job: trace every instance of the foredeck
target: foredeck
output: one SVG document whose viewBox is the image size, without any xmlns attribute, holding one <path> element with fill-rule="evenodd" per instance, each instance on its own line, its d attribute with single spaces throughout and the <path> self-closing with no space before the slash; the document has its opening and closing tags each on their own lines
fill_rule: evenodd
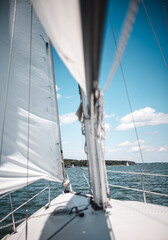
<svg viewBox="0 0 168 240">
<path fill-rule="evenodd" d="M 104 211 L 93 211 L 89 204 L 89 198 L 71 193 L 67 193 L 59 196 L 52 201 L 49 208 L 43 207 L 28 219 L 28 240 L 37 239 L 58 239 L 56 240 L 65 239 L 81 240 L 84 239 L 118 239 L 120 240 L 137 239 L 167 240 L 168 232 L 168 208 L 156 205 L 146 204 L 139 202 L 111 200 L 111 207 Z M 17 232 L 4 238 L 8 240 L 25 239 L 25 221 L 17 228 Z"/>
</svg>

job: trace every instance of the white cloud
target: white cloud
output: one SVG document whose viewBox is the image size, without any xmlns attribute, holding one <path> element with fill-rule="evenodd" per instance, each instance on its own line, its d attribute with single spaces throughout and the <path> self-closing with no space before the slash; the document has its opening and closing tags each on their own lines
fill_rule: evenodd
<svg viewBox="0 0 168 240">
<path fill-rule="evenodd" d="M 125 141 L 115 146 L 113 144 L 112 148 L 108 146 L 104 147 L 105 160 L 106 159 L 115 159 L 122 160 L 126 159 L 127 160 L 131 160 L 137 162 L 141 162 L 141 155 L 139 151 L 139 147 L 136 140 L 132 142 L 130 141 Z M 168 145 L 159 145 L 161 146 L 151 145 L 147 144 L 144 140 L 140 140 L 141 144 L 140 143 L 142 154 L 143 154 L 143 158 L 145 162 L 150 162 L 167 161 L 167 159 Z"/>
<path fill-rule="evenodd" d="M 138 145 L 138 141 L 133 142 L 125 141 L 121 143 L 117 146 L 122 147 L 130 146 L 134 146 Z M 146 141 L 139 139 L 139 143 L 142 144 Z"/>
<path fill-rule="evenodd" d="M 140 145 L 140 147 L 143 153 L 148 152 L 163 152 L 168 151 L 168 147 L 166 146 L 159 146 L 161 147 L 149 145 L 145 143 L 145 141 L 140 139 L 139 141 Z M 130 153 L 133 152 L 139 152 L 139 148 L 138 141 L 133 142 L 125 141 L 121 143 L 118 145 L 118 149 L 119 147 L 121 151 L 130 152 Z"/>
<path fill-rule="evenodd" d="M 68 113 L 60 116 L 60 120 L 61 124 L 71 124 L 76 121 L 77 121 L 77 115 L 76 117 L 75 113 Z"/>
<path fill-rule="evenodd" d="M 61 98 L 61 94 L 58 94 L 57 92 L 57 99 L 60 99 Z"/>
<path fill-rule="evenodd" d="M 141 149 L 143 153 L 152 152 L 160 152 L 160 149 L 162 149 L 162 147 L 160 147 L 149 145 L 141 145 Z M 130 152 L 138 152 L 139 150 L 139 148 L 140 147 L 136 146 L 131 148 L 127 151 Z"/>
<path fill-rule="evenodd" d="M 126 151 L 128 152 L 138 152 L 139 151 L 139 147 L 138 146 L 135 146 L 131 147 L 131 148 Z M 142 150 L 142 145 L 141 148 Z"/>
<path fill-rule="evenodd" d="M 158 151 L 159 152 L 164 152 L 168 151 L 168 147 L 160 147 Z"/>
<path fill-rule="evenodd" d="M 151 135 L 156 135 L 160 132 L 156 131 L 154 131 L 147 134 L 153 136 Z"/>
<path fill-rule="evenodd" d="M 57 92 L 59 90 L 58 85 L 55 85 L 56 89 Z"/>
<path fill-rule="evenodd" d="M 116 114 L 109 114 L 111 115 L 105 114 L 105 119 L 113 118 L 115 115 Z"/>
<path fill-rule="evenodd" d="M 110 131 L 110 124 L 106 123 L 105 122 L 104 127 L 106 132 Z"/>
<path fill-rule="evenodd" d="M 150 152 L 155 150 L 153 147 L 145 145 L 141 145 L 140 147 L 142 151 L 143 149 L 143 152 Z M 132 146 L 129 150 L 128 148 L 127 152 L 139 152 L 140 150 L 138 144 L 137 146 Z"/>
<path fill-rule="evenodd" d="M 73 97 L 74 96 L 65 96 L 66 99 L 69 99 Z"/>
<path fill-rule="evenodd" d="M 139 148 L 138 141 L 131 142 L 129 141 L 125 141 L 121 143 L 115 148 L 113 149 L 106 149 L 108 153 L 109 152 L 125 152 L 129 153 L 134 152 L 139 152 Z M 144 152 L 149 152 L 158 151 L 159 148 L 157 147 L 155 147 L 145 144 L 145 141 L 140 139 L 139 141 L 141 149 Z"/>
<path fill-rule="evenodd" d="M 56 86 L 55 84 L 56 90 L 57 99 L 60 99 L 61 98 L 61 94 L 58 93 L 58 92 L 60 89 L 57 84 Z"/>
<path fill-rule="evenodd" d="M 119 152 L 124 150 L 120 148 L 113 148 L 103 147 L 104 150 L 107 154 L 107 152 L 110 153 Z"/>
<path fill-rule="evenodd" d="M 136 127 L 149 126 L 160 125 L 164 124 L 168 124 L 168 114 L 162 113 L 163 112 L 156 113 L 156 110 L 149 107 L 146 107 L 146 108 L 134 111 L 133 114 L 136 125 Z M 121 118 L 120 120 L 121 124 L 115 129 L 119 130 L 128 130 L 134 128 L 134 125 L 132 120 L 132 116 L 131 114 L 127 114 L 127 115 Z"/>
<path fill-rule="evenodd" d="M 121 147 L 130 146 L 131 144 L 131 142 L 127 141 L 125 141 L 121 143 L 117 146 Z"/>
</svg>

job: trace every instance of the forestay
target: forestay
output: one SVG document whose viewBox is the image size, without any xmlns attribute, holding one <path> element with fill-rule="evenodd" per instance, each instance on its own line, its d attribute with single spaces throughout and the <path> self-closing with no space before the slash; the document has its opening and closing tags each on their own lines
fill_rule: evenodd
<svg viewBox="0 0 168 240">
<path fill-rule="evenodd" d="M 0 194 L 19 188 L 27 184 L 27 171 L 28 173 L 28 183 L 43 178 L 55 181 L 62 181 L 62 157 L 59 139 L 58 118 L 55 94 L 55 83 L 53 78 L 50 43 L 35 13 L 32 9 L 30 2 L 23 0 L 17 0 L 16 5 L 16 15 L 14 20 L 14 10 L 15 6 L 14 1 L 10 1 L 2 0 L 0 4 L 0 73 L 0 145 Z M 13 38 L 11 41 L 12 31 L 12 26 L 14 22 Z"/>
</svg>

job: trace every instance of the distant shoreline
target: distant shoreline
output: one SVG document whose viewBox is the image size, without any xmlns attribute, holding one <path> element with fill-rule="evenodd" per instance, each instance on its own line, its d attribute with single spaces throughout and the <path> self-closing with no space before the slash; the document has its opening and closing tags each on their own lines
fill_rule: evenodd
<svg viewBox="0 0 168 240">
<path fill-rule="evenodd" d="M 82 167 L 88 167 L 88 161 L 86 160 L 80 160 L 68 159 L 64 159 L 64 163 L 65 167 L 79 166 Z M 136 163 L 132 161 L 122 160 L 105 160 L 106 164 L 106 166 L 113 166 L 128 165 L 135 165 Z"/>
</svg>

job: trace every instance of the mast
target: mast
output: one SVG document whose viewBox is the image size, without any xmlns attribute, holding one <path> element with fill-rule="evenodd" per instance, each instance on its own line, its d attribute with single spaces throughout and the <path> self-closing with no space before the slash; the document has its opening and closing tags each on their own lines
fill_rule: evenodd
<svg viewBox="0 0 168 240">
<path fill-rule="evenodd" d="M 89 163 L 90 184 L 92 189 L 93 195 L 93 204 L 95 208 L 103 208 L 107 205 L 108 201 L 107 199 L 107 195 L 109 191 L 107 187 L 106 180 L 107 178 L 106 173 L 104 156 L 102 146 L 101 139 L 101 135 L 102 131 L 101 126 L 100 116 L 103 112 L 100 112 L 100 98 L 96 104 L 94 104 L 94 94 L 91 95 L 90 102 L 90 114 L 88 114 L 87 109 L 87 105 L 85 104 L 86 100 L 84 93 L 82 92 L 83 114 L 83 120 L 85 129 L 86 147 L 85 149 Z"/>
<path fill-rule="evenodd" d="M 90 182 L 94 197 L 94 205 L 100 208 L 104 208 L 107 203 L 106 174 L 105 167 L 105 163 L 104 159 L 102 146 L 101 141 L 101 120 L 103 112 L 102 113 L 101 99 L 100 92 L 98 88 L 98 82 L 100 61 L 102 41 L 104 25 L 107 1 L 95 0 L 91 1 L 87 0 L 81 0 L 80 3 L 82 23 L 83 42 L 84 48 L 85 73 L 86 79 L 86 96 L 82 89 L 83 115 L 83 119 L 85 128 L 86 142 L 86 150 L 88 158 L 89 164 Z"/>
</svg>

